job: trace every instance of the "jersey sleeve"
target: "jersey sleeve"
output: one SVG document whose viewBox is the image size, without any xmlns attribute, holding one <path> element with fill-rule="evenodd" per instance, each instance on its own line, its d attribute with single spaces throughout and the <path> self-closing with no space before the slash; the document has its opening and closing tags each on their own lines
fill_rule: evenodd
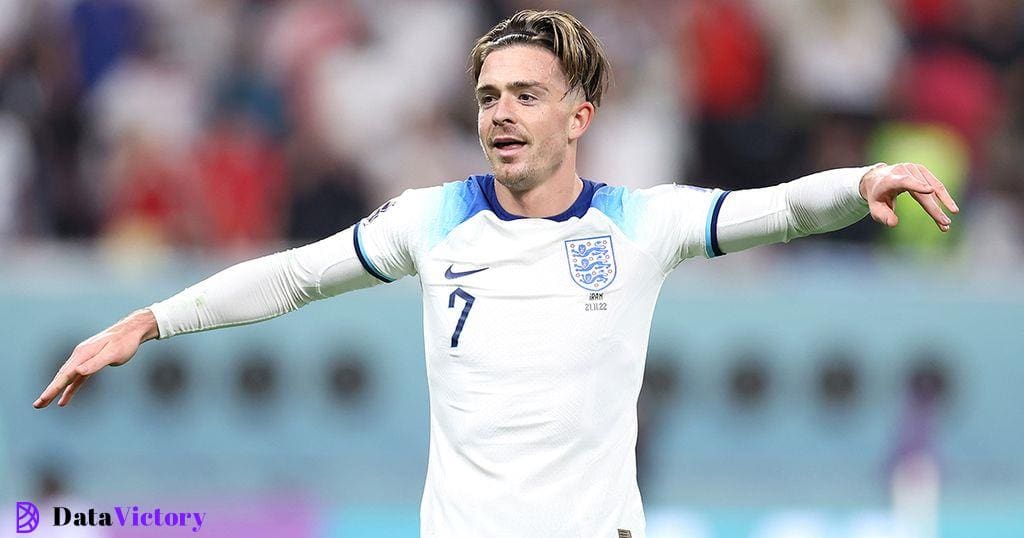
<svg viewBox="0 0 1024 538">
<path fill-rule="evenodd" d="M 685 259 L 700 255 L 710 258 L 723 254 L 718 246 L 716 219 L 728 191 L 672 184 L 653 187 L 623 194 L 623 207 L 624 219 L 629 223 L 627 232 L 639 242 L 641 247 L 660 262 L 663 270 L 667 272 L 674 268 Z"/>
<path fill-rule="evenodd" d="M 771 187 L 733 192 L 680 185 L 665 185 L 629 192 L 619 188 L 603 193 L 604 200 L 618 200 L 618 204 L 601 201 L 602 206 L 620 209 L 626 232 L 639 242 L 644 249 L 661 262 L 664 271 L 669 271 L 685 259 L 699 255 L 711 258 L 753 247 L 836 230 L 856 222 L 868 214 L 868 205 L 859 192 L 860 179 L 873 167 L 860 167 L 824 171 Z"/>
<path fill-rule="evenodd" d="M 361 264 L 367 272 L 383 282 L 392 282 L 405 276 L 417 274 L 416 260 L 424 240 L 425 232 L 433 228 L 439 205 L 439 188 L 407 190 L 401 195 L 387 202 L 355 225 L 353 239 L 356 253 Z"/>
<path fill-rule="evenodd" d="M 734 252 L 761 245 L 789 241 L 796 238 L 837 230 L 855 223 L 868 214 L 868 204 L 859 191 L 861 179 L 872 167 L 830 169 L 771 187 L 735 191 L 724 204 L 716 226 L 722 247 L 725 252 Z"/>
<path fill-rule="evenodd" d="M 381 283 L 365 272 L 358 261 L 352 239 L 354 229 L 351 227 L 330 237 L 304 246 L 236 264 L 168 298 L 149 307 L 156 319 L 161 339 L 183 334 L 258 322 L 288 313 L 311 302 L 354 290 L 368 287 Z"/>
<path fill-rule="evenodd" d="M 175 335 L 263 321 L 297 309 L 313 301 L 391 281 L 416 272 L 415 258 L 420 249 L 424 232 L 434 227 L 429 216 L 438 214 L 434 207 L 439 189 L 409 190 L 385 204 L 355 225 L 330 237 L 308 245 L 237 264 L 165 300 L 149 306 L 157 320 L 160 338 L 168 338 Z"/>
</svg>

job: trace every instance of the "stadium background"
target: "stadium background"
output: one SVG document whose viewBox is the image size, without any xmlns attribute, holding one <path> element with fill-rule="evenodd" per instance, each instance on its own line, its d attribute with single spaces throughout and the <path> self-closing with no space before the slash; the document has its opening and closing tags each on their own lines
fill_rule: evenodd
<svg viewBox="0 0 1024 538">
<path fill-rule="evenodd" d="M 14 535 L 14 500 L 52 505 L 105 509 L 125 503 L 209 512 L 203 533 L 212 536 L 414 537 L 426 463 L 427 412 L 417 285 L 413 279 L 316 304 L 273 322 L 148 344 L 130 365 L 92 378 L 69 408 L 34 411 L 31 403 L 75 344 L 132 310 L 167 296 L 230 263 L 330 235 L 406 188 L 456 180 L 487 168 L 475 138 L 475 105 L 463 65 L 474 37 L 523 6 L 572 10 L 603 39 L 613 62 L 614 85 L 581 147 L 581 174 L 596 180 L 639 187 L 670 181 L 735 188 L 766 186 L 822 168 L 913 160 L 928 165 L 950 188 L 963 210 L 946 236 L 904 202 L 901 227 L 891 231 L 867 220 L 837 234 L 684 265 L 668 280 L 656 313 L 640 411 L 639 472 L 652 538 L 827 537 L 1024 537 L 1024 363 L 1019 356 L 1024 334 L 1024 7 L 1016 0 L 743 0 L 538 2 L 482 1 L 1 0 L 0 9 L 0 339 L 5 347 L 0 388 L 0 507 L 0 535 Z M 116 529 L 59 529 L 55 536 L 133 536 Z M 181 535 L 149 528 L 149 536 Z"/>
</svg>

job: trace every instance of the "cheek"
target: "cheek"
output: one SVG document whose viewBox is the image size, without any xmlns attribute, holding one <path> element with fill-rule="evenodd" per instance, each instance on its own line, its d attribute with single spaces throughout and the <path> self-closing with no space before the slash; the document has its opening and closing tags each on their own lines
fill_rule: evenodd
<svg viewBox="0 0 1024 538">
<path fill-rule="evenodd" d="M 542 141 L 542 146 L 549 151 L 558 151 L 567 137 L 568 131 L 562 123 L 554 121 L 549 121 L 539 126 L 539 137 Z"/>
</svg>

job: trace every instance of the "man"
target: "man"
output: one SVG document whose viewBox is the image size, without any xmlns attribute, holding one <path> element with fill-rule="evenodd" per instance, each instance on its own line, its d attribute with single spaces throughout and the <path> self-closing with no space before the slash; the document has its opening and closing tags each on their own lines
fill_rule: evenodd
<svg viewBox="0 0 1024 538">
<path fill-rule="evenodd" d="M 632 192 L 579 178 L 576 172 L 577 145 L 593 119 L 606 85 L 608 67 L 600 42 L 578 21 L 566 13 L 524 11 L 501 23 L 477 41 L 471 56 L 479 108 L 478 135 L 494 174 L 403 193 L 348 230 L 316 243 L 234 266 L 162 302 L 135 313 L 79 345 L 34 405 L 43 408 L 61 393 L 60 405 L 66 405 L 83 382 L 105 366 L 125 364 L 144 340 L 264 320 L 323 298 L 418 273 L 423 289 L 425 349 L 430 399 L 429 463 L 421 508 L 421 534 L 441 537 L 644 536 L 644 517 L 635 475 L 636 409 L 653 310 L 664 277 L 684 259 L 701 254 L 707 257 L 847 226 L 870 212 L 876 220 L 894 227 L 893 200 L 901 192 L 909 192 L 946 232 L 951 224 L 940 205 L 958 211 L 941 183 L 924 168 L 913 164 L 827 171 L 775 187 L 730 193 L 670 185 Z"/>
</svg>

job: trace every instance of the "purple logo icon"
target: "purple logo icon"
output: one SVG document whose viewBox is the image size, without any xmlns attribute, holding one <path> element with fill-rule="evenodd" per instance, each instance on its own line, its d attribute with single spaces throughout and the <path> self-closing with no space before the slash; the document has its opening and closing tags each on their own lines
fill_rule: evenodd
<svg viewBox="0 0 1024 538">
<path fill-rule="evenodd" d="M 29 533 L 34 531 L 38 526 L 40 518 L 40 514 L 38 508 L 32 502 L 17 502 L 17 533 Z"/>
</svg>

